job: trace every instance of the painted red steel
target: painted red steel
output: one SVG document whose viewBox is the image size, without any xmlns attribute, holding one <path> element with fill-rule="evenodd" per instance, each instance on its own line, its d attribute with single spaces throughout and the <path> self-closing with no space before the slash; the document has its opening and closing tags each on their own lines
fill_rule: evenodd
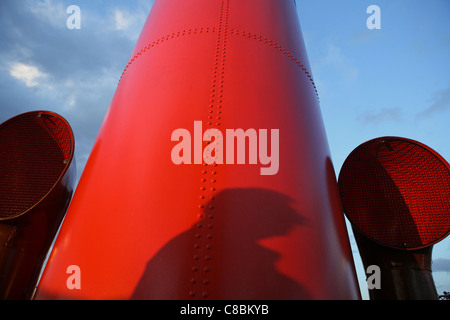
<svg viewBox="0 0 450 320">
<path fill-rule="evenodd" d="M 302 37 L 294 1 L 282 0 L 156 0 L 127 66 L 123 73 L 42 278 L 36 295 L 38 299 L 66 298 L 101 299 L 356 299 L 360 297 L 348 238 L 316 91 Z M 170 140 L 173 130 L 186 128 L 192 136 L 192 160 L 201 140 L 194 133 L 194 121 L 201 121 L 203 131 L 212 128 L 219 129 L 225 138 L 226 129 L 279 129 L 279 170 L 273 175 L 261 175 L 262 163 L 247 164 L 173 164 L 171 152 L 178 142 Z M 69 265 L 79 266 L 81 289 L 70 289 L 66 286 Z M 209 144 L 202 141 L 201 149 Z"/>
</svg>

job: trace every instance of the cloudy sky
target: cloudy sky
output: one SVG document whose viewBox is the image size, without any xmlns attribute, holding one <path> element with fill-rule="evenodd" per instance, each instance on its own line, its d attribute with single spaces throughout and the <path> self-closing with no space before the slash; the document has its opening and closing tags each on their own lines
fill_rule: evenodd
<svg viewBox="0 0 450 320">
<path fill-rule="evenodd" d="M 313 73 L 320 98 L 323 115 L 336 172 L 338 173 L 346 157 L 358 145 L 372 138 L 389 135 L 400 136 L 417 140 L 433 148 L 449 161 L 450 157 L 450 62 L 450 1 L 444 0 L 297 0 L 297 8 Z M 153 2 L 147 0 L 0 0 L 0 122 L 27 111 L 44 109 L 59 113 L 69 121 L 75 134 L 77 171 L 81 174 L 122 72 L 126 64 Z M 433 257 L 433 273 L 438 292 L 450 291 L 450 237 L 434 246 Z M 381 14 L 381 29 L 367 29 L 366 20 L 371 16 L 365 11 L 372 3 L 379 6 Z M 71 14 L 66 11 L 70 5 L 78 5 L 81 11 L 80 29 L 69 29 L 66 23 Z M 365 297 L 365 276 L 352 234 L 351 237 L 359 279 Z"/>
</svg>

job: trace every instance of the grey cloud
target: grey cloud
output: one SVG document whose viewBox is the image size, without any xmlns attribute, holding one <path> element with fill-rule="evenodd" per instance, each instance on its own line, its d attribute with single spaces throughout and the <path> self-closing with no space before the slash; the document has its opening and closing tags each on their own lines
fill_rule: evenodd
<svg viewBox="0 0 450 320">
<path fill-rule="evenodd" d="M 359 115 L 357 119 L 364 124 L 372 124 L 376 125 L 380 123 L 391 121 L 398 122 L 402 120 L 402 112 L 400 108 L 382 108 L 378 111 L 371 110 Z"/>
<path fill-rule="evenodd" d="M 432 271 L 435 272 L 443 271 L 446 272 L 450 272 L 450 259 L 440 258 L 436 258 L 438 259 L 434 259 L 432 265 Z"/>
<path fill-rule="evenodd" d="M 135 43 L 135 36 L 143 26 L 150 7 L 148 2 L 139 0 L 127 1 L 95 1 L 78 1 L 81 11 L 82 22 L 80 30 L 69 30 L 66 26 L 66 7 L 71 4 L 66 1 L 52 0 L 33 1 L 29 0 L 16 1 L 12 0 L 1 0 L 0 5 L 0 78 L 0 123 L 23 112 L 42 109 L 57 112 L 68 120 L 75 134 L 76 146 L 77 172 L 79 176 L 84 166 L 113 95 L 122 72 L 127 63 Z M 13 63 L 21 63 L 46 75 L 33 82 L 34 86 L 27 86 L 26 82 L 10 74 Z M 116 30 L 113 12 L 126 5 L 124 19 L 133 19 L 133 23 L 128 24 L 126 30 Z"/>
<path fill-rule="evenodd" d="M 450 84 L 446 89 L 440 90 L 434 93 L 431 103 L 425 110 L 417 114 L 416 118 L 419 120 L 423 118 L 429 117 L 438 113 L 450 110 Z"/>
</svg>

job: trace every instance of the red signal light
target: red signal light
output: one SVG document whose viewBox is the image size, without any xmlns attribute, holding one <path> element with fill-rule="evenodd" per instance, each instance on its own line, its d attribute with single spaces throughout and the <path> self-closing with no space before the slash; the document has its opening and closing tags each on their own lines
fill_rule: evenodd
<svg viewBox="0 0 450 320">
<path fill-rule="evenodd" d="M 73 192 L 75 178 L 74 143 L 74 137 L 69 124 L 65 119 L 54 113 L 46 111 L 34 111 L 19 115 L 0 124 L 0 299 L 29 299 L 32 295 L 44 260 L 64 216 Z"/>
<path fill-rule="evenodd" d="M 12 118 L 0 125 L 0 220 L 11 219 L 27 212 L 42 200 L 56 184 L 67 168 L 73 157 L 74 138 L 70 127 L 64 119 L 51 112 L 29 112 Z"/>
<path fill-rule="evenodd" d="M 339 177 L 339 186 L 342 202 L 346 216 L 356 229 L 369 238 L 386 246 L 401 249 L 417 249 L 429 246 L 445 238 L 450 232 L 450 166 L 440 155 L 430 148 L 416 141 L 397 137 L 382 137 L 363 143 L 350 154 L 343 165 Z"/>
</svg>

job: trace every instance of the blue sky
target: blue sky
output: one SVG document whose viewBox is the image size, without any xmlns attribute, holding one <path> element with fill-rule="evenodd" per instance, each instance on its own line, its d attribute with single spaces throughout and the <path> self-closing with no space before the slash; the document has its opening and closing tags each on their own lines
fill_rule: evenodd
<svg viewBox="0 0 450 320">
<path fill-rule="evenodd" d="M 334 164 L 337 175 L 346 158 L 353 149 L 365 141 L 382 136 L 400 136 L 420 141 L 440 153 L 446 160 L 450 162 L 450 18 L 450 2 L 443 0 L 424 1 L 420 0 L 343 0 L 339 1 L 319 0 L 298 0 L 297 7 L 311 67 L 320 98 L 323 117 Z M 450 236 L 433 247 L 433 276 L 439 293 L 450 288 Z M 381 29 L 368 29 L 365 22 L 372 15 L 365 12 L 369 6 L 373 4 L 380 8 Z M 351 236 L 360 285 L 365 296 L 364 272 L 353 236 Z"/>
<path fill-rule="evenodd" d="M 320 98 L 323 117 L 334 164 L 337 174 L 348 155 L 356 146 L 372 138 L 389 135 L 406 137 L 427 144 L 450 162 L 449 126 L 450 111 L 450 2 L 446 0 L 297 0 L 297 9 L 313 74 Z M 148 0 L 1 0 L 0 8 L 0 123 L 22 112 L 40 109 L 52 110 L 62 115 L 70 122 L 76 137 L 77 176 L 81 174 L 104 116 L 114 93 L 119 78 L 126 64 L 153 2 Z M 450 237 L 434 246 L 433 257 L 433 274 L 439 294 L 450 289 Z M 81 30 L 69 30 L 65 24 L 69 15 L 65 10 L 73 3 L 81 8 Z M 368 5 L 378 5 L 381 11 L 381 29 L 369 30 L 366 25 Z M 350 236 L 363 297 L 367 298 L 364 272 L 351 231 Z"/>
</svg>

